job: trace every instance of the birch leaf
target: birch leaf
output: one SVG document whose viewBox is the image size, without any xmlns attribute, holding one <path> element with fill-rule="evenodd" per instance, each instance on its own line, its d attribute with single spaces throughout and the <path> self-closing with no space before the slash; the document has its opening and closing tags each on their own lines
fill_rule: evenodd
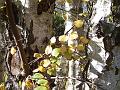
<svg viewBox="0 0 120 90">
<path fill-rule="evenodd" d="M 5 88 L 4 84 L 0 84 L 0 90 L 5 90 Z"/>
<path fill-rule="evenodd" d="M 49 82 L 45 79 L 41 79 L 36 82 L 40 85 L 46 86 L 48 83 Z"/>
<path fill-rule="evenodd" d="M 77 47 L 77 50 L 82 51 L 86 50 L 85 49 L 85 46 L 83 44 L 79 44 Z"/>
<path fill-rule="evenodd" d="M 71 39 L 69 40 L 73 40 L 78 38 L 78 33 L 75 31 L 71 33 L 69 38 Z"/>
<path fill-rule="evenodd" d="M 34 57 L 38 59 L 43 57 L 43 55 L 38 53 L 34 53 Z"/>
<path fill-rule="evenodd" d="M 25 84 L 27 88 L 32 88 L 33 86 L 32 80 L 28 80 L 30 79 L 26 80 Z"/>
<path fill-rule="evenodd" d="M 89 41 L 86 37 L 82 36 L 81 35 L 80 40 L 83 44 L 88 44 L 89 42 Z"/>
<path fill-rule="evenodd" d="M 39 72 L 39 71 L 38 67 L 37 69 L 35 69 L 31 72 L 37 73 L 35 72 Z"/>
<path fill-rule="evenodd" d="M 68 50 L 65 54 L 64 52 L 64 57 L 69 60 L 71 60 L 72 56 L 72 52 L 71 54 Z"/>
<path fill-rule="evenodd" d="M 33 80 L 44 78 L 44 76 L 40 73 L 35 73 L 32 77 Z"/>
<path fill-rule="evenodd" d="M 43 67 L 48 67 L 50 64 L 51 63 L 49 59 L 45 59 L 44 61 L 43 59 Z"/>
<path fill-rule="evenodd" d="M 59 36 L 59 41 L 62 42 L 66 42 L 68 40 L 68 36 L 66 35 L 63 35 Z"/>
<path fill-rule="evenodd" d="M 13 46 L 10 51 L 10 52 L 13 56 L 16 52 L 16 50 Z"/>
<path fill-rule="evenodd" d="M 53 36 L 50 40 L 50 43 L 53 44 L 56 42 L 56 38 L 54 37 Z"/>
<path fill-rule="evenodd" d="M 48 90 L 48 88 L 44 86 L 38 86 L 33 90 Z"/>
<path fill-rule="evenodd" d="M 47 55 L 52 53 L 52 49 L 51 45 L 48 45 L 45 50 L 45 54 Z"/>
<path fill-rule="evenodd" d="M 73 0 L 65 0 L 69 3 L 73 3 Z"/>
<path fill-rule="evenodd" d="M 81 0 L 84 2 L 88 2 L 90 0 Z"/>
<path fill-rule="evenodd" d="M 74 24 L 76 28 L 81 28 L 82 27 L 84 23 L 83 24 L 83 20 L 77 20 L 73 22 L 75 23 Z"/>
<path fill-rule="evenodd" d="M 53 56 L 57 57 L 60 53 L 60 48 L 55 48 L 54 50 L 53 48 L 52 55 Z"/>
<path fill-rule="evenodd" d="M 38 68 L 40 72 L 46 72 L 46 68 L 42 67 L 44 66 L 39 66 Z"/>
<path fill-rule="evenodd" d="M 64 45 L 60 47 L 61 53 L 63 54 L 67 51 L 67 47 Z"/>
<path fill-rule="evenodd" d="M 53 68 L 49 68 L 47 71 L 47 74 L 51 75 L 55 75 L 55 71 L 57 71 Z"/>
</svg>

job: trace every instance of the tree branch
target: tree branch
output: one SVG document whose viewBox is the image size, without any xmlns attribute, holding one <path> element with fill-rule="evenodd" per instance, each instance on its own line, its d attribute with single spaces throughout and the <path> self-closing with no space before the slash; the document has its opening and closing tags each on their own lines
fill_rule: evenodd
<svg viewBox="0 0 120 90">
<path fill-rule="evenodd" d="M 19 51 L 21 59 L 23 63 L 23 65 L 22 65 L 26 76 L 27 75 L 29 74 L 29 67 L 25 54 L 24 50 L 22 46 L 22 42 L 20 40 L 20 36 L 18 32 L 16 27 L 15 20 L 12 9 L 12 4 L 11 0 L 6 0 L 6 4 L 8 15 L 9 23 L 11 27 L 11 29 L 10 29 L 14 36 L 15 42 Z"/>
</svg>

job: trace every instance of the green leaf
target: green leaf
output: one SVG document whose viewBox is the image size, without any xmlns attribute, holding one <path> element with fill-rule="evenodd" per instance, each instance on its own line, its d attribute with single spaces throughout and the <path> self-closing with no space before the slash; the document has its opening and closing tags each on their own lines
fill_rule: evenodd
<svg viewBox="0 0 120 90">
<path fill-rule="evenodd" d="M 73 3 L 73 0 L 65 0 L 69 3 Z"/>
<path fill-rule="evenodd" d="M 48 90 L 48 88 L 44 86 L 38 86 L 33 90 Z"/>
<path fill-rule="evenodd" d="M 38 53 L 34 53 L 34 57 L 38 59 L 43 57 L 43 55 Z"/>
<path fill-rule="evenodd" d="M 75 31 L 73 31 L 70 35 L 69 37 L 71 41 L 72 40 L 79 38 L 78 37 L 78 33 Z"/>
<path fill-rule="evenodd" d="M 53 48 L 52 55 L 53 56 L 57 57 L 60 53 L 60 48 L 55 48 L 54 50 Z"/>
<path fill-rule="evenodd" d="M 72 53 L 68 52 L 66 52 L 65 54 L 64 52 L 64 57 L 69 60 L 71 60 L 72 56 Z"/>
<path fill-rule="evenodd" d="M 56 64 L 59 66 L 60 66 L 61 62 L 60 60 L 57 60 Z"/>
<path fill-rule="evenodd" d="M 46 79 L 41 79 L 36 82 L 39 84 L 45 86 L 49 83 L 48 82 Z"/>
<path fill-rule="evenodd" d="M 51 63 L 53 63 L 57 62 L 57 59 L 55 58 L 50 58 Z"/>
<path fill-rule="evenodd" d="M 51 75 L 55 75 L 56 71 L 55 68 L 51 68 L 47 70 L 47 74 Z"/>
<path fill-rule="evenodd" d="M 44 76 L 40 73 L 35 73 L 32 77 L 33 80 L 44 78 Z"/>
<path fill-rule="evenodd" d="M 68 36 L 66 35 L 63 35 L 59 36 L 59 41 L 62 42 L 66 42 L 68 40 Z"/>
</svg>

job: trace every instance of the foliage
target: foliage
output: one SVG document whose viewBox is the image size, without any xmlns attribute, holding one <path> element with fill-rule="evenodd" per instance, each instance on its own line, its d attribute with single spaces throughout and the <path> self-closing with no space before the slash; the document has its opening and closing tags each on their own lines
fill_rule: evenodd
<svg viewBox="0 0 120 90">
<path fill-rule="evenodd" d="M 84 36 L 78 33 L 81 31 L 83 31 L 84 27 L 88 25 L 88 30 L 90 27 L 89 23 L 87 20 L 91 14 L 91 12 L 90 11 L 82 12 L 84 11 L 80 9 L 83 7 L 77 8 L 81 10 L 82 11 L 77 10 L 73 8 L 69 11 L 67 11 L 62 8 L 61 7 L 62 13 L 58 11 L 60 10 L 54 12 L 53 23 L 54 33 L 52 38 L 51 36 L 50 42 L 46 47 L 44 53 L 37 53 L 35 52 L 33 56 L 37 61 L 38 65 L 38 67 L 32 71 L 33 73 L 31 78 L 27 79 L 26 78 L 25 84 L 27 88 L 30 88 L 35 87 L 34 90 L 48 90 L 51 88 L 50 85 L 51 76 L 56 76 L 56 72 L 58 68 L 59 69 L 61 65 L 61 61 L 60 58 L 62 57 L 66 58 L 63 60 L 72 60 L 77 61 L 84 62 L 84 63 L 80 65 L 83 76 L 84 78 L 85 70 L 87 72 L 89 65 L 88 66 L 89 63 L 86 64 L 86 62 L 90 62 L 88 60 L 87 53 L 86 55 L 88 48 L 87 46 L 90 42 L 90 40 L 87 35 L 85 36 Z M 116 29 L 114 33 L 112 26 L 114 27 L 114 25 L 110 23 L 102 22 L 101 20 L 100 25 L 97 26 L 98 29 L 96 33 L 98 37 L 99 38 L 103 36 L 105 38 L 103 39 L 105 50 L 111 54 L 111 49 L 112 51 L 113 46 L 110 46 L 111 40 L 111 38 L 115 37 L 115 41 L 116 45 L 119 45 L 119 39 L 120 33 L 119 28 L 116 27 L 117 31 Z M 71 14 L 70 18 L 74 16 L 73 23 L 72 27 L 73 26 L 68 32 L 64 33 L 65 29 L 65 21 L 68 20 L 67 12 L 70 12 Z M 112 18 L 111 21 L 116 21 L 117 24 L 119 21 L 119 17 L 118 19 L 119 14 L 119 10 L 117 11 L 116 12 L 116 7 L 118 10 L 118 7 L 114 6 L 113 11 L 114 16 L 112 17 L 113 16 L 109 17 Z M 70 4 L 71 4 L 75 1 L 71 0 L 57 0 L 56 3 L 64 5 L 66 1 L 67 2 Z M 44 11 L 39 11 L 41 10 L 40 6 L 41 4 L 43 8 L 44 7 L 41 3 L 45 2 L 42 0 L 43 1 L 38 3 L 39 8 L 37 9 L 38 15 L 42 13 Z M 13 56 L 16 52 L 17 51 L 15 47 L 11 47 L 10 51 Z M 106 62 L 107 65 L 105 66 L 110 67 L 108 66 L 112 65 L 112 60 L 111 63 L 108 59 L 112 59 L 112 55 L 111 57 L 109 57 Z M 82 0 L 82 4 L 83 3 L 89 6 L 90 5 L 90 1 L 88 0 Z M 3 6 L 0 8 L 0 12 L 2 12 L 4 16 L 4 6 Z M 3 90 L 4 86 L 2 83 L 0 86 L 0 90 L 2 89 Z M 109 34 L 113 35 L 111 36 L 113 37 L 109 37 Z M 88 7 L 91 9 L 92 7 L 93 6 Z M 48 8 L 44 10 L 46 13 L 46 11 Z M 89 33 L 89 30 L 86 32 Z M 85 53 L 85 55 L 82 54 Z M 100 30 L 102 29 L 103 31 Z"/>
<path fill-rule="evenodd" d="M 64 24 L 65 20 L 63 18 L 61 13 L 55 12 L 53 19 L 53 23 L 54 33 L 55 36 L 59 36 L 63 34 L 65 29 L 65 25 Z"/>
</svg>

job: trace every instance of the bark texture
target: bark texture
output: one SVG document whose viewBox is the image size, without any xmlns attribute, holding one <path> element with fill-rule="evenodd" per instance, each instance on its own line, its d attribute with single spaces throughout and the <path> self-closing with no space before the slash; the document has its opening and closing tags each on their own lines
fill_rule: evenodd
<svg viewBox="0 0 120 90">
<path fill-rule="evenodd" d="M 32 49 L 35 49 L 37 45 L 38 50 L 39 48 L 41 53 L 42 52 L 44 52 L 40 49 L 43 48 L 44 48 L 48 42 L 49 39 L 51 35 L 52 29 L 52 18 L 53 18 L 51 13 L 48 12 L 50 11 L 44 12 L 40 15 L 37 15 L 37 4 L 38 4 L 37 0 L 28 0 L 29 6 L 26 10 L 25 19 L 26 22 L 28 27 L 29 27 L 30 21 L 31 20 L 33 20 L 33 33 L 35 40 L 34 44 L 31 45 Z"/>
</svg>

